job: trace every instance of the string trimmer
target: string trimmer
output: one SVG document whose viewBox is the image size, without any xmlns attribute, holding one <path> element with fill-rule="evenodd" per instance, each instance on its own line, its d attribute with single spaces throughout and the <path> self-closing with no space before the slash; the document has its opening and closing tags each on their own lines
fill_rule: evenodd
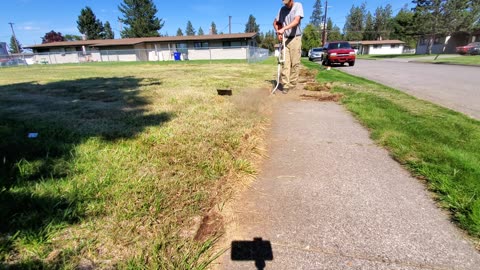
<svg viewBox="0 0 480 270">
<path fill-rule="evenodd" d="M 275 87 L 272 91 L 271 94 L 274 94 L 275 92 L 278 88 L 280 84 L 280 80 L 282 65 L 284 64 L 286 56 L 285 43 L 286 38 L 285 37 L 285 33 L 282 37 L 280 44 L 279 42 L 278 50 L 275 51 L 275 56 L 277 56 L 278 67 L 277 68 L 277 82 Z"/>
</svg>

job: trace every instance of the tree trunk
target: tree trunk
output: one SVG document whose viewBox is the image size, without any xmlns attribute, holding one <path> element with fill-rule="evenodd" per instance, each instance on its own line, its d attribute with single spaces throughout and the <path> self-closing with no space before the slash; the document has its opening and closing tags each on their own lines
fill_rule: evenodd
<svg viewBox="0 0 480 270">
<path fill-rule="evenodd" d="M 427 47 L 427 54 L 430 55 L 431 55 L 432 51 L 433 44 L 435 39 L 435 36 L 433 35 L 431 35 L 428 42 Z"/>
</svg>

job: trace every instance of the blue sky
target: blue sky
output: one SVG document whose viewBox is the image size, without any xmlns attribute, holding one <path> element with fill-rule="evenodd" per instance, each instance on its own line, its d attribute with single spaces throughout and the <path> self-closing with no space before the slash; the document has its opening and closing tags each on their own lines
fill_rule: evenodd
<svg viewBox="0 0 480 270">
<path fill-rule="evenodd" d="M 79 35 L 76 22 L 82 8 L 88 5 L 102 22 L 109 21 L 115 33 L 115 38 L 120 38 L 118 17 L 122 16 L 118 9 L 119 4 L 124 0 L 9 0 L 1 2 L 0 21 L 0 41 L 9 43 L 12 34 L 9 22 L 14 23 L 14 29 L 18 40 L 23 46 L 41 44 L 41 38 L 47 32 L 52 30 L 66 34 L 74 34 Z M 282 4 L 282 0 L 246 0 L 242 1 L 222 0 L 183 0 L 169 1 L 153 0 L 158 10 L 157 16 L 165 22 L 164 27 L 159 31 L 163 35 L 176 35 L 177 29 L 181 28 L 184 32 L 189 19 L 197 32 L 200 27 L 207 33 L 212 21 L 216 24 L 218 32 L 228 33 L 229 16 L 232 16 L 232 33 L 244 32 L 246 23 L 250 14 L 256 18 L 256 22 L 260 25 L 260 30 L 264 32 L 271 30 L 273 20 Z M 336 25 L 342 28 L 346 17 L 353 4 L 357 6 L 365 1 L 343 0 L 329 0 L 328 14 Z M 406 4 L 410 4 L 411 0 L 366 0 L 368 10 L 373 13 L 378 6 L 393 5 L 394 14 Z M 305 16 L 302 25 L 304 26 L 309 22 L 315 0 L 298 0 L 303 4 Z"/>
</svg>

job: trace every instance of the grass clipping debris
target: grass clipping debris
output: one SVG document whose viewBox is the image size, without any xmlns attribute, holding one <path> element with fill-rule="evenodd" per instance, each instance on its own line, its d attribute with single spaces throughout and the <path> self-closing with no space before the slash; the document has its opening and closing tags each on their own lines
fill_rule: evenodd
<svg viewBox="0 0 480 270">
<path fill-rule="evenodd" d="M 305 83 L 304 90 L 308 91 L 313 93 L 306 94 L 302 94 L 301 97 L 303 99 L 313 100 L 325 102 L 326 101 L 332 101 L 337 102 L 341 99 L 343 95 L 339 93 L 332 93 L 331 91 L 333 88 L 333 83 L 329 82 L 322 84 L 318 83 L 315 79 L 318 73 L 318 70 L 312 70 L 302 69 L 300 73 L 302 80 L 301 82 Z"/>
</svg>

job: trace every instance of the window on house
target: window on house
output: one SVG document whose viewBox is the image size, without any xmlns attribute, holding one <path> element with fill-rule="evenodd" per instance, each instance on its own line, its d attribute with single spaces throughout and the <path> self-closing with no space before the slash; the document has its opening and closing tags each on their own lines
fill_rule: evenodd
<svg viewBox="0 0 480 270">
<path fill-rule="evenodd" d="M 420 41 L 420 45 L 426 45 L 427 43 L 427 42 L 426 38 L 421 38 Z"/>
<path fill-rule="evenodd" d="M 208 48 L 209 46 L 208 42 L 195 42 L 194 44 L 194 48 L 199 49 L 204 48 Z"/>
<path fill-rule="evenodd" d="M 394 48 L 399 48 L 399 45 L 397 44 L 391 44 L 391 48 L 393 49 Z"/>
<path fill-rule="evenodd" d="M 434 40 L 434 44 L 441 44 L 440 38 L 438 37 L 437 36 Z"/>
<path fill-rule="evenodd" d="M 187 43 L 177 43 L 176 46 L 176 50 L 181 53 L 185 53 L 184 54 L 188 53 L 188 47 Z"/>
<path fill-rule="evenodd" d="M 231 47 L 231 42 L 229 41 L 224 41 L 223 43 L 223 47 Z"/>
<path fill-rule="evenodd" d="M 373 45 L 373 48 L 376 49 L 381 48 L 381 45 Z"/>
</svg>

